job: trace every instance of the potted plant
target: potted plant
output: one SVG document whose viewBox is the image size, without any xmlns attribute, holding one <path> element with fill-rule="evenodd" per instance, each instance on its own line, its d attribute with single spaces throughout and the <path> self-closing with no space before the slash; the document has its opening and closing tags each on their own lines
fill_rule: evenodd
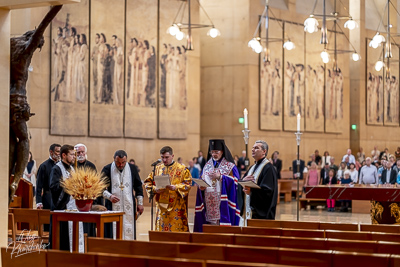
<svg viewBox="0 0 400 267">
<path fill-rule="evenodd" d="M 72 172 L 70 178 L 64 180 L 61 184 L 65 192 L 72 196 L 75 200 L 76 206 L 79 211 L 89 211 L 93 203 L 93 200 L 100 196 L 102 196 L 103 192 L 108 186 L 104 176 L 89 168 L 79 168 L 74 172 Z"/>
</svg>

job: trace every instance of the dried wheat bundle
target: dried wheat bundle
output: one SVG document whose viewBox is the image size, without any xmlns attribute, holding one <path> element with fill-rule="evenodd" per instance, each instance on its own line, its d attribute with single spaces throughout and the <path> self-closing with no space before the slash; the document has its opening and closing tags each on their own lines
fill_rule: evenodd
<svg viewBox="0 0 400 267">
<path fill-rule="evenodd" d="M 75 172 L 71 173 L 71 177 L 61 182 L 61 186 L 63 187 L 65 192 L 72 196 L 75 199 L 80 200 L 95 199 L 100 196 L 102 196 L 103 192 L 107 187 L 108 185 L 104 176 L 89 168 L 78 168 Z"/>
</svg>

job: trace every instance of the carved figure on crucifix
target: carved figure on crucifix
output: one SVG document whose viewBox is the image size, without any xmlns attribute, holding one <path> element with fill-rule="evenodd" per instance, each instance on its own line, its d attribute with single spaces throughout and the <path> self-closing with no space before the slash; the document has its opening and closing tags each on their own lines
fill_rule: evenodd
<svg viewBox="0 0 400 267">
<path fill-rule="evenodd" d="M 29 31 L 18 37 L 11 38 L 10 86 L 10 134 L 9 175 L 14 168 L 14 177 L 9 186 L 9 204 L 10 204 L 17 189 L 18 185 L 28 161 L 29 149 L 29 143 L 27 121 L 34 114 L 30 112 L 30 107 L 27 101 L 26 92 L 26 85 L 28 78 L 28 69 L 31 63 L 32 57 L 37 48 L 41 49 L 44 44 L 44 39 L 43 35 L 46 28 L 61 9 L 62 5 L 52 6 L 40 24 L 37 29 Z"/>
</svg>

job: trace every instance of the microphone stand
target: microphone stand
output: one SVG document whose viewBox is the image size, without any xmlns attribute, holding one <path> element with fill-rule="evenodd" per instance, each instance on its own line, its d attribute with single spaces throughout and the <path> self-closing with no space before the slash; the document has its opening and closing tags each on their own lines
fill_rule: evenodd
<svg viewBox="0 0 400 267">
<path fill-rule="evenodd" d="M 153 171 L 152 169 L 153 176 L 152 187 L 150 192 L 149 203 L 151 203 L 151 231 L 153 231 L 153 207 L 154 191 L 153 193 L 154 187 L 154 183 L 155 169 L 157 165 L 157 164 L 153 166 Z"/>
</svg>

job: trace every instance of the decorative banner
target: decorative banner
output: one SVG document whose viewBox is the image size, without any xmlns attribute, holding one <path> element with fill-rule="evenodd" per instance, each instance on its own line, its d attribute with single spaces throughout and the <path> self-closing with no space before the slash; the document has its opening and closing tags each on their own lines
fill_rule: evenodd
<svg viewBox="0 0 400 267">
<path fill-rule="evenodd" d="M 282 48 L 283 43 L 282 40 L 282 23 L 275 20 L 269 19 L 269 39 L 268 43 L 269 57 L 264 50 L 261 54 L 260 69 L 260 89 L 259 93 L 260 101 L 260 111 L 259 109 L 260 127 L 261 130 L 282 130 L 282 73 L 282 57 L 283 59 Z M 261 33 L 262 39 L 266 38 L 266 32 L 264 28 Z M 264 42 L 262 46 L 266 46 Z"/>
<path fill-rule="evenodd" d="M 384 78 L 383 68 L 379 72 L 375 70 L 375 64 L 378 60 L 382 60 L 383 56 L 383 47 L 378 47 L 376 50 L 368 46 L 370 39 L 366 39 L 366 44 L 367 56 L 366 63 L 367 61 L 366 74 L 366 121 L 368 125 L 383 125 L 383 93 L 384 84 L 383 76 Z"/>
<path fill-rule="evenodd" d="M 290 36 L 291 40 L 296 46 L 296 48 L 290 51 L 284 50 L 284 57 L 285 61 L 283 66 L 284 68 L 284 131 L 296 131 L 296 126 L 297 114 L 300 113 L 301 117 L 301 129 L 304 129 L 304 95 L 305 74 L 304 61 L 304 43 L 305 33 L 302 26 L 285 23 L 285 29 L 286 35 Z"/>
<path fill-rule="evenodd" d="M 306 33 L 306 47 L 305 88 L 305 131 L 320 132 L 324 132 L 325 111 L 324 110 L 324 92 L 325 84 L 324 77 L 325 73 L 324 64 L 320 55 L 323 50 L 323 45 L 319 44 L 321 36 L 320 32 L 316 33 Z"/>
<path fill-rule="evenodd" d="M 90 136 L 123 137 L 124 82 L 124 47 L 123 42 L 124 38 L 125 12 L 125 1 L 114 1 L 111 9 L 109 0 L 99 0 L 91 2 L 91 58 L 90 81 Z"/>
<path fill-rule="evenodd" d="M 391 44 L 392 50 L 392 55 L 394 60 L 390 61 L 390 74 L 385 71 L 384 96 L 384 125 L 395 126 L 399 126 L 399 63 L 397 59 L 399 58 L 399 47 L 393 43 Z"/>
<path fill-rule="evenodd" d="M 335 37 L 333 32 L 328 32 L 328 39 L 330 43 L 328 46 L 328 51 L 330 55 L 330 61 L 324 66 L 326 67 L 325 76 L 326 83 L 325 88 L 325 132 L 338 133 L 342 133 L 344 125 L 343 121 L 344 115 L 344 91 L 348 92 L 350 90 L 343 90 L 349 88 L 349 77 L 345 77 L 349 71 L 349 60 L 352 54 L 340 52 L 348 49 L 349 44 L 346 38 L 343 34 L 336 34 L 337 42 L 337 65 L 336 69 L 334 63 L 335 62 L 334 53 L 334 39 Z"/>
<path fill-rule="evenodd" d="M 72 5 L 64 5 L 61 10 L 52 22 L 51 33 L 52 38 L 51 55 L 51 79 L 50 110 L 51 108 L 50 131 L 52 135 L 87 136 L 88 128 L 88 69 L 89 53 L 88 49 L 89 17 L 89 9 L 88 0 L 82 0 L 81 3 Z"/>
<path fill-rule="evenodd" d="M 142 138 L 150 139 L 156 138 L 157 128 L 156 89 L 157 82 L 156 73 L 156 61 L 157 31 L 157 0 L 127 0 L 126 39 L 126 52 L 125 59 L 126 65 L 125 116 L 125 137 Z"/>
<path fill-rule="evenodd" d="M 167 29 L 172 23 L 181 3 L 178 1 L 167 0 L 169 1 L 160 1 L 160 13 L 159 26 L 160 34 L 159 71 L 159 138 L 170 139 L 183 139 L 187 138 L 187 90 L 188 86 L 187 77 L 187 56 L 185 48 L 186 44 L 186 37 L 180 42 L 174 37 L 166 33 Z"/>
</svg>

